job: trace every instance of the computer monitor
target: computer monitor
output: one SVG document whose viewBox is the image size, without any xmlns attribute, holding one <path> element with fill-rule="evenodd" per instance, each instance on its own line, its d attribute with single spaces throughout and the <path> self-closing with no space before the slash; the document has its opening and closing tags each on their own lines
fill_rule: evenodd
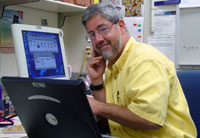
<svg viewBox="0 0 200 138">
<path fill-rule="evenodd" d="M 61 29 L 49 27 L 40 26 L 34 25 L 16 24 L 12 24 L 11 28 L 14 44 L 16 55 L 17 65 L 19 77 L 42 78 L 48 78 L 69 79 L 69 77 L 67 65 L 67 61 L 63 39 L 63 32 Z"/>
</svg>

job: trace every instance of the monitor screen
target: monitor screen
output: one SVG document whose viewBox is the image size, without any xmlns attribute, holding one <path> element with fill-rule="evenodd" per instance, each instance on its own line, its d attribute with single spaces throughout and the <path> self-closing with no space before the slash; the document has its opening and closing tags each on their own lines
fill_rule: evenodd
<svg viewBox="0 0 200 138">
<path fill-rule="evenodd" d="M 59 39 L 58 34 L 52 33 L 39 32 L 29 31 L 22 31 L 24 44 L 26 58 L 29 77 L 33 78 L 38 77 L 64 77 L 65 75 L 63 62 Z"/>
<path fill-rule="evenodd" d="M 19 24 L 16 24 L 12 25 L 12 31 L 13 37 L 16 53 L 18 70 L 19 74 L 20 77 L 41 78 L 67 78 L 68 80 L 68 75 L 66 59 L 63 38 L 63 33 L 61 29 L 55 28 L 46 27 L 29 25 Z"/>
</svg>

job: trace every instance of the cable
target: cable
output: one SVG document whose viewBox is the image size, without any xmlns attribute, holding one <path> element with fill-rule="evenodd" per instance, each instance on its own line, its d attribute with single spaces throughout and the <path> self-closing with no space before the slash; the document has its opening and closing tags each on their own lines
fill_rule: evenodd
<svg viewBox="0 0 200 138">
<path fill-rule="evenodd" d="M 80 70 L 79 74 L 78 74 L 76 79 L 78 80 L 82 72 L 84 66 L 87 59 L 90 54 L 90 46 L 87 46 L 86 49 L 84 59 L 81 66 L 81 70 Z M 86 35 L 86 39 L 89 45 L 91 42 L 91 41 Z"/>
<path fill-rule="evenodd" d="M 65 20 L 67 16 L 64 16 L 63 22 L 62 23 L 60 27 L 58 28 L 62 28 L 64 26 Z"/>
<path fill-rule="evenodd" d="M 82 64 L 81 69 L 76 79 L 78 80 L 82 72 L 82 70 L 84 66 L 87 59 L 87 57 L 89 54 L 90 53 L 86 53 Z"/>
<path fill-rule="evenodd" d="M 5 117 L 1 115 L 0 116 L 1 120 L 2 119 L 0 122 L 8 121 L 8 123 L 0 124 L 0 127 L 5 127 L 9 125 L 14 125 L 14 123 L 11 119 L 17 116 L 16 114 L 11 116 Z"/>
</svg>

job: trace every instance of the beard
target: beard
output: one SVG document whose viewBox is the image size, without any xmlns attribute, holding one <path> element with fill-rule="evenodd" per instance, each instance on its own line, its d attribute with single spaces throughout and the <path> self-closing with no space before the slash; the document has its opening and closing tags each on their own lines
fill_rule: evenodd
<svg viewBox="0 0 200 138">
<path fill-rule="evenodd" d="M 122 47 L 122 38 L 120 34 L 119 40 L 116 40 L 116 41 L 112 43 L 113 42 L 110 42 L 111 46 L 111 50 L 103 50 L 101 53 L 102 57 L 106 60 L 112 60 L 120 54 Z"/>
</svg>

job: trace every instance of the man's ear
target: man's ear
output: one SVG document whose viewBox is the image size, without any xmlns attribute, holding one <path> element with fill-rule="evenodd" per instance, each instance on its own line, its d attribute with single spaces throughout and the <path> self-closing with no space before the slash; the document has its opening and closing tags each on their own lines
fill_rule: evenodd
<svg viewBox="0 0 200 138">
<path fill-rule="evenodd" d="M 126 28 L 124 20 L 120 19 L 122 20 L 119 20 L 118 24 L 122 32 L 126 31 Z"/>
</svg>

